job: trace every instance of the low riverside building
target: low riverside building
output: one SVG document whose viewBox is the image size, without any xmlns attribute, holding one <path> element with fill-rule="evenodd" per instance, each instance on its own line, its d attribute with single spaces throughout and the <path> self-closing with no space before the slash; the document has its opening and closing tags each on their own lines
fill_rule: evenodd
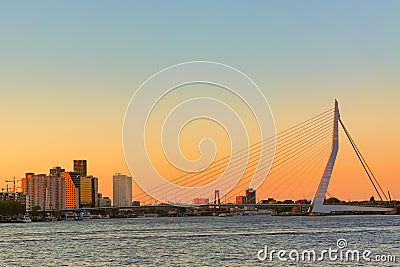
<svg viewBox="0 0 400 267">
<path fill-rule="evenodd" d="M 96 206 L 99 207 L 111 207 L 111 200 L 110 198 L 105 196 L 104 198 L 101 193 L 98 193 L 97 196 L 98 196 L 97 198 L 97 202 Z"/>
<path fill-rule="evenodd" d="M 196 198 L 193 200 L 193 204 L 209 204 L 209 199 L 207 198 Z"/>
<path fill-rule="evenodd" d="M 4 192 L 0 192 L 0 201 L 15 201 L 20 203 L 24 206 L 27 211 L 29 211 L 31 208 L 29 204 L 29 196 L 26 195 L 20 192 L 11 192 L 8 191 Z"/>
<path fill-rule="evenodd" d="M 246 196 L 236 196 L 236 204 L 245 204 L 247 203 Z"/>
</svg>

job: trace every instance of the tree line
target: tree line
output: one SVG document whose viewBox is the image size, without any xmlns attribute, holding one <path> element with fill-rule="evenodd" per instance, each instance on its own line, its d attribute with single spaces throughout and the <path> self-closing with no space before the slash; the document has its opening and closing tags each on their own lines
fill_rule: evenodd
<svg viewBox="0 0 400 267">
<path fill-rule="evenodd" d="M 21 202 L 13 201 L 0 201 L 0 215 L 4 216 L 8 216 L 25 214 L 26 210 L 25 211 L 25 206 L 20 203 Z"/>
</svg>

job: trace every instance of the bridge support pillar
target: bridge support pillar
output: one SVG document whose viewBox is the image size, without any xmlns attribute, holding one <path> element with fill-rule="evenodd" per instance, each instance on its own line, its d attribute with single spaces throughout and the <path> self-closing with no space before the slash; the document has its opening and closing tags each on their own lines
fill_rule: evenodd
<svg viewBox="0 0 400 267">
<path fill-rule="evenodd" d="M 343 212 L 347 211 L 362 212 L 387 212 L 392 210 L 391 208 L 375 207 L 348 206 L 346 205 L 324 205 L 324 202 L 332 173 L 339 147 L 339 142 L 338 125 L 340 117 L 338 102 L 335 98 L 334 119 L 333 125 L 332 146 L 332 150 L 327 164 L 321 180 L 314 198 L 311 212 L 317 214 L 327 214 L 333 212 Z"/>
</svg>

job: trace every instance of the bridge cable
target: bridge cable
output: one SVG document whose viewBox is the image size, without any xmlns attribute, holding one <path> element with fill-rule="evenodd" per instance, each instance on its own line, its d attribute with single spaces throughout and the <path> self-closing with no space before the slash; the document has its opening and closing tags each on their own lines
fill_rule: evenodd
<svg viewBox="0 0 400 267">
<path fill-rule="evenodd" d="M 321 138 L 329 135 L 330 130 L 323 132 L 318 139 L 318 135 L 311 135 L 311 138 L 308 137 L 302 144 L 300 147 L 296 146 L 294 150 L 289 153 L 284 157 L 274 161 L 272 168 L 271 166 L 271 171 L 275 169 L 279 166 L 282 165 L 279 169 L 285 166 L 284 164 L 291 159 L 296 159 L 300 157 L 296 155 L 302 155 L 302 151 L 303 152 L 321 142 L 325 138 Z M 255 174 L 256 176 L 256 171 L 249 174 L 244 173 L 241 179 L 235 187 L 229 192 L 227 194 L 233 191 L 236 191 L 239 184 L 246 185 L 245 181 L 249 181 Z M 254 160 L 249 162 L 247 168 L 255 167 L 258 163 L 257 157 L 255 162 Z M 231 181 L 229 179 L 223 183 L 218 185 L 221 186 L 225 185 Z M 264 170 L 268 168 L 268 166 L 263 166 L 258 171 Z M 234 173 L 235 174 L 239 174 L 241 171 Z M 231 176 L 235 179 L 234 175 Z M 320 139 L 321 141 L 316 142 Z"/>
<path fill-rule="evenodd" d="M 298 139 L 297 138 L 297 142 L 295 142 L 296 146 L 293 145 L 293 142 L 287 142 L 291 140 L 289 140 L 284 142 L 285 143 L 290 143 L 289 149 L 292 147 L 298 147 L 297 144 L 301 142 L 303 146 L 309 144 L 310 142 L 308 141 L 314 141 L 316 136 L 318 137 L 318 133 L 322 133 L 320 134 L 327 132 L 327 130 L 323 131 L 320 131 L 321 127 L 319 126 L 320 127 L 315 127 L 315 129 L 313 130 L 315 134 L 310 134 L 304 137 L 306 137 L 307 138 L 302 138 L 306 140 Z M 207 169 L 205 173 L 194 173 L 196 174 L 192 176 L 195 176 L 199 174 L 201 175 L 195 179 L 196 180 L 188 181 L 189 183 L 193 183 L 194 181 L 199 179 L 216 171 L 214 167 L 214 170 L 210 173 Z M 252 158 L 257 159 L 258 159 L 258 154 L 254 155 L 256 156 L 251 156 L 250 155 L 248 164 L 255 162 Z M 288 154 L 289 155 L 293 154 L 292 150 L 290 153 L 284 153 L 284 155 Z M 275 163 L 280 162 L 279 157 L 277 161 L 275 158 Z M 221 167 L 216 170 L 219 170 L 225 168 L 225 166 Z M 300 148 L 294 151 L 295 152 L 300 150 L 301 152 L 301 145 Z M 247 168 L 254 166 L 256 164 L 252 164 L 252 166 L 247 166 Z M 288 147 L 284 147 L 286 148 L 282 151 L 288 150 Z M 235 166 L 237 161 L 235 162 L 234 162 L 232 166 Z M 328 127 L 325 127 L 321 130 L 328 129 Z M 276 168 L 276 165 L 272 166 Z"/>
<path fill-rule="evenodd" d="M 302 157 L 304 153 L 299 153 L 299 156 L 294 159 L 301 158 L 300 164 L 298 164 L 292 169 L 288 170 L 284 175 L 280 174 L 278 178 L 282 177 L 286 177 L 286 179 L 282 181 L 281 179 L 275 179 L 274 176 L 280 173 L 276 174 L 276 171 L 281 169 L 287 165 L 282 165 L 281 167 L 276 169 L 272 169 L 268 176 L 272 176 L 264 183 L 269 186 L 264 189 L 259 190 L 259 192 L 268 192 L 271 194 L 288 182 L 297 175 L 298 175 L 300 170 L 305 170 L 306 167 L 313 166 L 312 164 L 316 158 L 320 157 L 321 153 L 327 149 L 324 144 L 317 152 L 306 158 Z M 310 146 L 301 152 L 304 152 L 315 145 L 320 143 L 325 144 L 326 143 L 322 142 L 325 138 L 322 138 L 320 142 L 315 142 L 312 146 Z M 294 174 L 290 174 L 296 171 L 297 170 Z M 271 180 L 273 182 L 267 182 Z M 324 135 L 326 137 L 329 135 Z M 294 183 L 292 181 L 290 184 Z M 278 184 L 278 182 L 282 182 Z"/>
<path fill-rule="evenodd" d="M 314 126 L 318 125 L 318 121 L 331 114 L 326 114 L 327 112 L 331 113 L 332 109 L 326 111 L 307 120 L 303 122 L 289 128 L 275 135 L 279 140 L 285 140 L 294 135 L 294 133 L 299 131 L 299 129 L 303 128 L 308 125 Z M 247 148 L 240 150 L 233 154 L 215 161 L 214 163 L 219 163 L 221 164 L 214 165 L 211 169 L 215 171 L 215 167 L 217 167 L 221 165 L 225 165 L 224 162 L 230 161 L 233 156 L 241 155 L 247 156 L 249 148 L 253 147 L 260 147 L 261 144 L 262 146 L 263 140 L 252 145 Z M 193 177 L 199 175 L 201 176 L 197 178 L 203 177 L 210 173 L 206 173 L 211 170 L 209 168 L 203 172 L 193 173 L 188 173 L 178 177 L 171 182 L 175 182 L 189 176 Z M 274 137 L 271 137 L 264 140 L 265 141 L 270 139 Z M 147 193 L 143 192 L 138 197 L 142 194 L 144 195 Z M 286 138 L 279 139 L 284 136 Z M 297 130 L 296 127 L 300 127 Z M 237 158 L 234 159 L 237 161 Z M 225 166 L 222 167 L 225 168 Z M 268 153 L 263 153 L 266 154 Z M 241 158 L 243 157 L 238 157 Z"/>
<path fill-rule="evenodd" d="M 379 184 L 377 180 L 370 169 L 365 160 L 358 149 L 354 141 L 351 137 L 348 131 L 344 125 L 341 119 L 339 119 L 339 121 L 349 140 L 354 150 L 364 169 L 367 175 L 373 186 L 381 201 L 383 201 L 383 200 L 380 193 L 372 179 L 373 178 L 376 182 L 382 193 L 388 202 L 388 199 L 386 195 Z"/>
</svg>

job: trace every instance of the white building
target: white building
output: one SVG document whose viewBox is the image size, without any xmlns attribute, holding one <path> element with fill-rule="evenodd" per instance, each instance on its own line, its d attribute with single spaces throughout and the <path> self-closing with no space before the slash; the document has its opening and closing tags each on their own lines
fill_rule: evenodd
<svg viewBox="0 0 400 267">
<path fill-rule="evenodd" d="M 132 204 L 132 177 L 130 177 L 120 173 L 116 173 L 113 177 L 113 206 L 131 206 Z"/>
</svg>

